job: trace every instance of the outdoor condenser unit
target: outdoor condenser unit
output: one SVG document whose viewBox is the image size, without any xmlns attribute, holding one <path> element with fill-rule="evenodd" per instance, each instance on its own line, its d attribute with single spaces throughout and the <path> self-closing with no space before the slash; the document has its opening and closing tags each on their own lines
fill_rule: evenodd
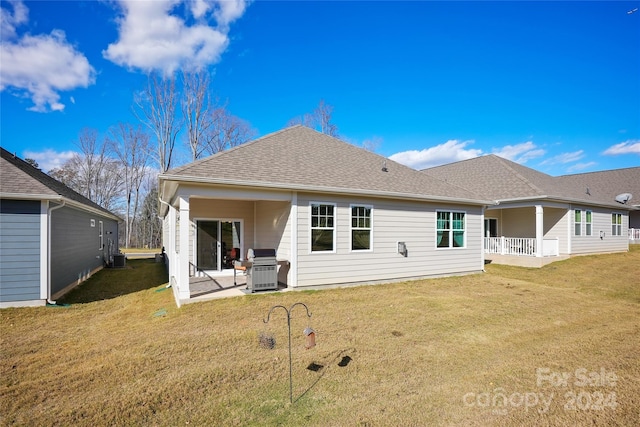
<svg viewBox="0 0 640 427">
<path fill-rule="evenodd" d="M 253 292 L 261 290 L 278 290 L 278 277 L 276 253 L 276 249 L 253 249 L 253 257 L 249 256 L 247 260 L 251 262 L 251 267 L 247 269 L 247 288 Z M 252 250 L 248 250 L 250 255 Z"/>
</svg>

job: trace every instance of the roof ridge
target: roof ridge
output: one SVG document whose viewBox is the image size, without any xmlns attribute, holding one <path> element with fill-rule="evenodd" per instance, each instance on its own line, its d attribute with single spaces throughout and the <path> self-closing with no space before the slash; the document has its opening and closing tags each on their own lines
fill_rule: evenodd
<svg viewBox="0 0 640 427">
<path fill-rule="evenodd" d="M 213 158 L 221 157 L 235 151 L 241 147 L 246 147 L 283 132 L 298 127 L 307 127 L 300 124 L 296 124 L 267 134 L 255 139 L 253 139 L 226 149 L 188 163 L 168 170 L 160 174 L 161 175 L 167 174 L 172 175 L 183 171 L 189 169 Z"/>
<path fill-rule="evenodd" d="M 521 181 L 532 189 L 539 194 L 544 194 L 544 191 L 534 184 L 529 180 L 512 167 L 510 163 L 516 164 L 519 166 L 524 167 L 530 169 L 535 172 L 545 175 L 547 175 L 543 173 L 511 161 L 507 159 L 501 157 L 495 154 L 489 154 L 489 156 L 495 157 L 495 159 L 501 163 L 505 167 L 518 177 Z M 548 176 L 552 179 L 554 177 Z"/>
</svg>

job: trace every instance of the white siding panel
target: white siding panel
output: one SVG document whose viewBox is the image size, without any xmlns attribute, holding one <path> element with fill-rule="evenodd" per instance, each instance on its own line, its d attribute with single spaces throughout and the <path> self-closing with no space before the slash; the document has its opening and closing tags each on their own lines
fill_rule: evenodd
<svg viewBox="0 0 640 427">
<path fill-rule="evenodd" d="M 442 205 L 414 202 L 402 202 L 379 199 L 336 197 L 300 194 L 298 198 L 298 286 L 363 282 L 475 272 L 482 270 L 481 207 Z M 310 253 L 309 206 L 310 201 L 336 203 L 336 253 Z M 436 249 L 436 210 L 466 211 L 466 248 Z M 350 221 L 351 217 L 350 204 L 363 204 L 373 206 L 372 217 L 372 251 L 351 251 Z M 406 242 L 408 256 L 404 257 L 397 252 L 398 241 Z"/>
</svg>

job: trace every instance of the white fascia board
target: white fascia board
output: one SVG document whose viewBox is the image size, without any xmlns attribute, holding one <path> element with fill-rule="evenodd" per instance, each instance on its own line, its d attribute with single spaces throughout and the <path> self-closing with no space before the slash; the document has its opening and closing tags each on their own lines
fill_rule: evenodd
<svg viewBox="0 0 640 427">
<path fill-rule="evenodd" d="M 160 179 L 175 182 L 181 182 L 195 184 L 201 184 L 218 185 L 251 188 L 259 188 L 286 191 L 297 191 L 313 193 L 355 195 L 360 196 L 364 195 L 381 198 L 436 202 L 442 202 L 455 204 L 476 205 L 483 206 L 496 204 L 494 201 L 471 199 L 465 199 L 453 197 L 426 195 L 369 190 L 332 187 L 311 186 L 301 185 L 295 185 L 284 183 L 257 182 L 221 179 L 216 179 L 196 177 L 188 177 L 165 175 Z"/>
<path fill-rule="evenodd" d="M 526 202 L 534 202 L 538 205 L 541 201 L 544 206 L 547 206 L 551 203 L 555 203 L 563 205 L 573 204 L 585 206 L 591 206 L 604 207 L 614 209 L 616 208 L 626 210 L 633 210 L 633 207 L 616 203 L 609 203 L 594 201 L 590 201 L 582 199 L 568 198 L 564 198 L 542 195 L 544 196 L 527 197 L 498 200 L 496 204 L 493 208 L 498 208 L 502 205 L 508 205 L 519 204 L 522 206 L 526 204 Z"/>
</svg>

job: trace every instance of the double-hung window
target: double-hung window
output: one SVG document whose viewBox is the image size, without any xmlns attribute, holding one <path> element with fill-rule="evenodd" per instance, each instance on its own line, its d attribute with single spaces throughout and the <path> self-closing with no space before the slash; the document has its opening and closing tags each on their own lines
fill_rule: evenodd
<svg viewBox="0 0 640 427">
<path fill-rule="evenodd" d="M 437 233 L 436 240 L 436 244 L 438 248 L 448 248 L 465 247 L 465 212 L 437 211 L 437 220 L 436 229 Z"/>
<path fill-rule="evenodd" d="M 319 203 L 311 202 L 311 252 L 329 252 L 335 250 L 335 204 Z"/>
<path fill-rule="evenodd" d="M 371 217 L 372 207 L 364 205 L 351 205 L 351 251 L 371 250 Z"/>
<path fill-rule="evenodd" d="M 622 214 L 618 213 L 613 213 L 612 216 L 612 235 L 615 236 L 621 236 L 622 234 Z"/>
<path fill-rule="evenodd" d="M 582 225 L 582 211 L 578 209 L 576 209 L 574 215 L 574 234 L 575 236 L 579 236 L 581 235 Z"/>
<path fill-rule="evenodd" d="M 592 234 L 592 211 L 587 210 L 585 213 L 585 235 L 587 236 L 591 236 Z"/>
</svg>

